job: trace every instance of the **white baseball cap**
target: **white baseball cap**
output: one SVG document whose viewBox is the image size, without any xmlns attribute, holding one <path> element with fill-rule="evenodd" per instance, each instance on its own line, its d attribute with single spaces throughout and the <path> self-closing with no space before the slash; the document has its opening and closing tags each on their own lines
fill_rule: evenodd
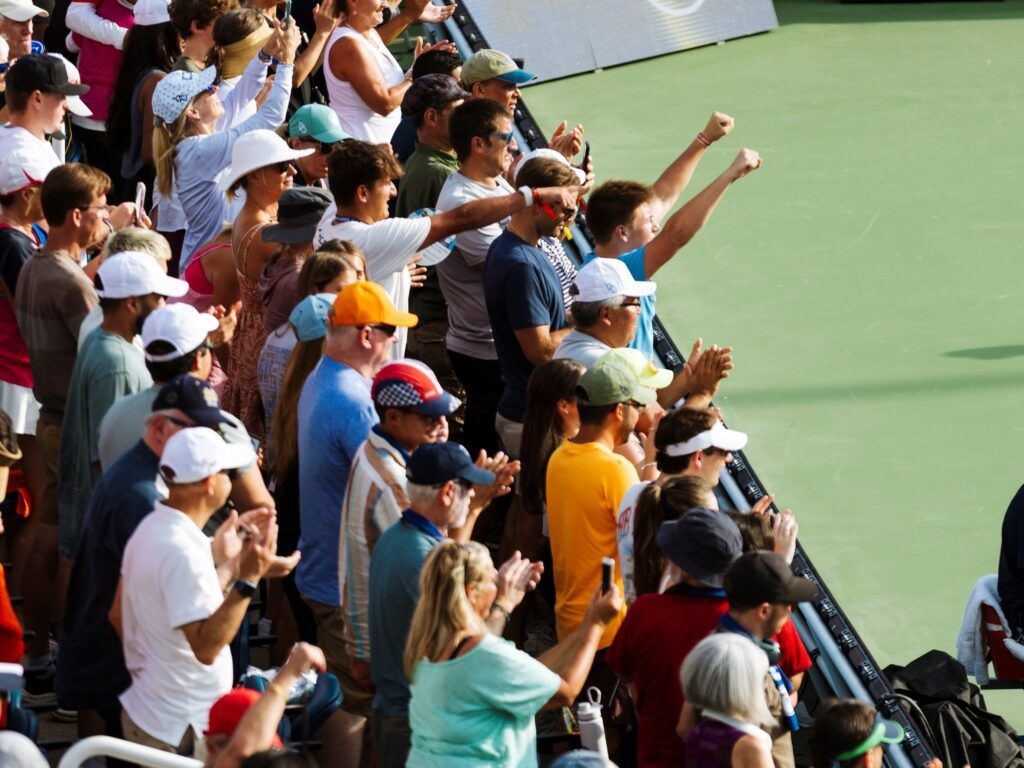
<svg viewBox="0 0 1024 768">
<path fill-rule="evenodd" d="M 217 76 L 216 67 L 210 66 L 197 73 L 181 70 L 171 71 L 158 83 L 153 92 L 153 113 L 167 123 L 173 123 L 179 118 L 193 98 L 212 86 Z"/>
<path fill-rule="evenodd" d="M 91 117 L 93 113 L 79 95 L 69 95 L 64 98 L 66 98 L 67 108 L 73 115 L 81 117 Z M 48 53 L 48 55 L 61 61 L 66 71 L 68 82 L 74 84 L 82 84 L 80 72 L 75 64 L 59 53 Z"/>
<path fill-rule="evenodd" d="M 212 429 L 205 427 L 193 427 L 181 430 L 172 436 L 165 445 L 160 460 L 159 472 L 167 483 L 180 485 L 198 482 L 225 470 L 247 467 L 256 462 L 257 456 L 249 442 L 228 443 Z"/>
<path fill-rule="evenodd" d="M 118 299 L 151 294 L 156 294 L 166 297 L 182 297 L 188 290 L 188 284 L 184 281 L 170 277 L 164 273 L 151 254 L 133 251 L 127 251 L 108 256 L 99 267 L 98 275 L 104 287 L 96 292 L 100 298 Z"/>
<path fill-rule="evenodd" d="M 708 430 L 701 432 L 684 442 L 669 445 L 663 450 L 667 455 L 673 457 L 687 456 L 699 450 L 705 450 L 711 446 L 726 451 L 738 451 L 745 447 L 748 441 L 748 437 L 746 433 L 726 428 L 723 423 L 719 420 Z"/>
<path fill-rule="evenodd" d="M 607 300 L 616 296 L 641 297 L 653 295 L 657 287 L 655 282 L 634 280 L 625 264 L 616 258 L 596 257 L 586 264 L 578 271 L 573 283 L 572 299 L 581 302 L 595 302 Z"/>
<path fill-rule="evenodd" d="M 143 25 L 147 26 L 170 22 L 168 8 L 168 0 L 137 0 L 133 9 L 135 25 Z"/>
<path fill-rule="evenodd" d="M 529 151 L 523 154 L 520 159 L 515 171 L 516 179 L 518 179 L 519 173 L 528 161 L 537 158 L 541 158 L 553 160 L 571 169 L 574 173 L 579 183 L 582 184 L 586 182 L 586 174 L 584 170 L 571 165 L 570 161 L 558 151 L 548 148 L 540 148 Z"/>
<path fill-rule="evenodd" d="M 28 145 L 16 147 L 0 156 L 0 194 L 6 195 L 14 193 L 36 184 L 41 185 L 51 170 L 60 164 L 55 155 L 48 147 L 35 148 Z"/>
<path fill-rule="evenodd" d="M 150 313 L 142 326 L 142 338 L 146 359 L 153 362 L 162 362 L 179 358 L 198 348 L 206 339 L 208 335 L 219 327 L 219 322 L 212 314 L 199 312 L 189 304 L 175 303 L 161 308 Z M 156 341 L 167 342 L 173 349 L 169 353 L 153 354 L 148 351 L 149 344 Z"/>
<path fill-rule="evenodd" d="M 311 148 L 300 150 L 292 149 L 276 132 L 266 129 L 257 129 L 244 134 L 236 139 L 233 146 L 231 163 L 223 172 L 219 184 L 221 191 L 226 190 L 249 172 L 282 162 L 289 162 L 297 158 L 312 154 L 315 150 Z"/>
<path fill-rule="evenodd" d="M 24 22 L 38 16 L 46 17 L 50 16 L 47 11 L 34 5 L 26 0 L 0 0 L 0 16 L 10 19 L 17 22 Z"/>
</svg>

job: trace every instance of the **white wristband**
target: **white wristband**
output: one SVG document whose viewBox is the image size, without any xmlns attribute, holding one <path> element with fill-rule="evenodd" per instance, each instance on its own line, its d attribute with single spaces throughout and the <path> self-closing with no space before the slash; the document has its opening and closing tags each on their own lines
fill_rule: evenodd
<svg viewBox="0 0 1024 768">
<path fill-rule="evenodd" d="M 525 200 L 525 204 L 527 208 L 532 207 L 534 203 L 534 196 L 533 191 L 530 187 L 526 186 L 521 186 L 518 190 L 523 196 Z"/>
</svg>

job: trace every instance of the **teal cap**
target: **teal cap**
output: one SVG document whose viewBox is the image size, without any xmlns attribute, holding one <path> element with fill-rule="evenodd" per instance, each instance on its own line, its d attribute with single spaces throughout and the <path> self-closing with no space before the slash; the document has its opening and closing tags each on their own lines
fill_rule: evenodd
<svg viewBox="0 0 1024 768">
<path fill-rule="evenodd" d="M 330 107 L 319 104 L 307 104 L 296 110 L 288 124 L 288 134 L 290 138 L 311 139 L 325 143 L 334 143 L 351 138 L 342 130 L 337 115 Z"/>
</svg>

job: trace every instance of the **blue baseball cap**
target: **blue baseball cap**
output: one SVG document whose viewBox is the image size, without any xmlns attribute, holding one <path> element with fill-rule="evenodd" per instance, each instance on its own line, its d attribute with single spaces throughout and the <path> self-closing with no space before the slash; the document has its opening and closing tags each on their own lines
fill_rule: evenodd
<svg viewBox="0 0 1024 768">
<path fill-rule="evenodd" d="M 497 477 L 494 473 L 476 466 L 467 450 L 461 445 L 452 441 L 422 445 L 413 452 L 407 463 L 406 477 L 409 482 L 419 485 L 440 485 L 452 480 L 462 480 L 473 484 L 488 485 L 494 482 Z"/>
<path fill-rule="evenodd" d="M 289 321 L 293 327 L 297 338 L 302 342 L 325 338 L 329 312 L 336 298 L 336 294 L 330 293 L 310 294 L 296 306 L 289 316 Z"/>
<path fill-rule="evenodd" d="M 229 420 L 230 416 L 220 409 L 219 398 L 214 387 L 207 382 L 188 374 L 182 374 L 164 384 L 158 393 L 152 405 L 152 412 L 174 409 L 180 410 L 199 425 L 214 428 Z"/>
</svg>

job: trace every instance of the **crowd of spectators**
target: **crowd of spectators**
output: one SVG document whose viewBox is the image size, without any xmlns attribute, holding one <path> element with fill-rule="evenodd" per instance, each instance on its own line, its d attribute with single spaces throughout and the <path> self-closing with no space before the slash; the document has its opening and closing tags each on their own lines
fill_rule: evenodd
<svg viewBox="0 0 1024 768">
<path fill-rule="evenodd" d="M 521 87 L 535 77 L 503 51 L 479 50 L 463 61 L 449 42 L 415 46 L 411 69 L 402 69 L 389 46 L 416 22 L 443 22 L 456 6 L 408 0 L 396 11 L 380 0 L 328 0 L 311 7 L 270 0 L 81 0 L 38 8 L 27 0 L 0 0 L 4 90 L 0 139 L 0 409 L 10 416 L 23 452 L 5 519 L 10 592 L 23 596 L 25 701 L 54 703 L 53 717 L 76 723 L 80 737 L 103 733 L 219 766 L 305 764 L 281 750 L 286 704 L 309 675 L 340 684 L 340 706 L 319 724 L 317 761 L 332 766 L 537 765 L 537 712 L 571 707 L 587 688 L 603 696 L 611 759 L 646 766 L 792 766 L 797 692 L 811 662 L 789 615 L 817 590 L 791 570 L 797 527 L 791 513 L 770 514 L 770 496 L 744 514 L 719 511 L 714 487 L 748 436 L 725 427 L 711 402 L 734 365 L 730 347 L 696 342 L 678 372 L 662 369 L 654 357 L 655 276 L 699 233 L 731 185 L 761 166 L 759 154 L 743 148 L 706 187 L 676 208 L 702 159 L 734 131 L 734 118 L 716 111 L 654 182 L 596 179 L 582 124 L 558 124 L 548 148 L 519 147 L 514 122 Z M 865 705 L 843 701 L 822 714 L 814 743 L 816 765 L 877 768 L 879 745 L 900 738 Z M 278 640 L 268 654 L 279 669 L 262 694 L 235 687 L 250 658 L 246 642 L 255 597 Z M 596 248 L 577 266 L 563 244 L 583 211 Z M 0 754 L 36 754 L 13 734 L 2 733 Z"/>
</svg>

